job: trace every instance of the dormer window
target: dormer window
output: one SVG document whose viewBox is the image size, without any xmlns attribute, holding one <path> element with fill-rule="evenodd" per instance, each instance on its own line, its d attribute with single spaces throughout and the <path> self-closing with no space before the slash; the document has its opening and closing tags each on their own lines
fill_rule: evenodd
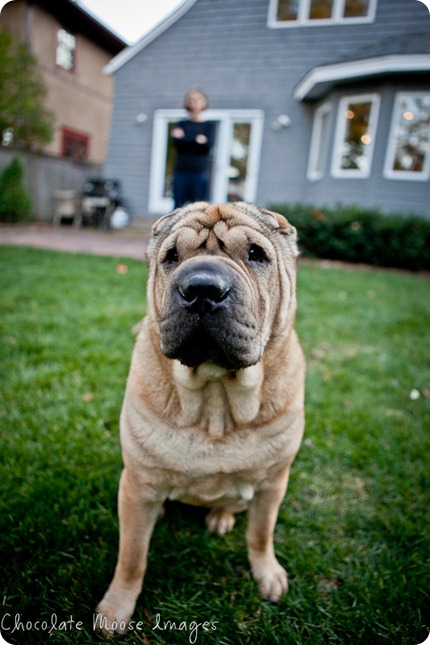
<svg viewBox="0 0 430 645">
<path fill-rule="evenodd" d="M 376 7 L 376 0 L 270 0 L 268 27 L 320 26 L 332 24 L 347 24 L 373 21 Z"/>
<path fill-rule="evenodd" d="M 67 71 L 73 71 L 75 66 L 76 50 L 76 36 L 62 28 L 58 30 L 57 35 L 56 65 Z"/>
</svg>

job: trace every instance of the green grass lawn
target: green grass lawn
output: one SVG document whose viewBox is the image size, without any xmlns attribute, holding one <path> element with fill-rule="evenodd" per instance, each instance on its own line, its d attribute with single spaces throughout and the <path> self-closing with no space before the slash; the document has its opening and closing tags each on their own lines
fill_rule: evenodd
<svg viewBox="0 0 430 645">
<path fill-rule="evenodd" d="M 308 362 L 306 438 L 293 469 L 289 491 L 282 507 L 275 535 L 277 553 L 290 575 L 290 593 L 276 606 L 260 600 L 247 561 L 244 536 L 246 516 L 240 516 L 232 533 L 222 538 L 206 534 L 201 510 L 172 504 L 153 535 L 145 587 L 134 617 L 141 627 L 123 639 L 123 643 L 279 644 L 417 645 L 426 639 L 430 628 L 430 559 L 429 536 L 430 280 L 416 275 L 327 268 L 304 264 L 299 269 L 299 308 L 297 325 Z M 117 553 L 116 494 L 121 467 L 118 420 L 133 343 L 131 328 L 144 313 L 145 268 L 141 262 L 127 260 L 128 273 L 115 271 L 120 260 L 25 249 L 0 248 L 2 385 L 1 428 L 1 568 L 2 634 L 9 644 L 57 643 L 86 644 L 100 641 L 92 632 L 92 611 L 111 580 Z M 165 621 L 176 622 L 177 630 L 161 630 Z"/>
</svg>

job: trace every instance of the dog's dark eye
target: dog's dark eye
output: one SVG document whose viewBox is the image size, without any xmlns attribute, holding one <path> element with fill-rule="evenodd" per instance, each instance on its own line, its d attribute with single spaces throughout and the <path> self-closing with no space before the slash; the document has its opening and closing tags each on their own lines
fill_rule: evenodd
<svg viewBox="0 0 430 645">
<path fill-rule="evenodd" d="M 166 265 L 171 265 L 176 264 L 179 260 L 179 255 L 177 250 L 175 246 L 167 251 L 166 255 L 163 261 Z"/>
<path fill-rule="evenodd" d="M 261 264 L 267 264 L 269 261 L 265 252 L 259 245 L 255 244 L 251 244 L 248 254 L 248 258 L 249 262 Z"/>
</svg>

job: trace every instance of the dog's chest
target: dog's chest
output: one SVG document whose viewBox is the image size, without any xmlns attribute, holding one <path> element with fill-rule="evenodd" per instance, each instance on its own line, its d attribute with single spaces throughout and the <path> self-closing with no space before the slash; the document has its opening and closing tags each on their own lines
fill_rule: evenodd
<svg viewBox="0 0 430 645">
<path fill-rule="evenodd" d="M 256 366 L 243 371 L 239 376 L 233 376 L 213 365 L 203 365 L 196 371 L 190 371 L 177 363 L 175 373 L 177 378 L 178 392 L 181 408 L 181 414 L 180 425 L 199 428 L 211 443 L 227 436 L 239 428 L 250 424 L 258 413 L 260 398 L 259 394 L 261 380 L 260 367 Z"/>
<path fill-rule="evenodd" d="M 234 423 L 224 387 L 219 382 L 207 383 L 205 396 L 201 397 L 201 407 L 199 416 L 203 432 L 205 432 L 209 440 L 213 441 L 219 439 L 233 431 L 234 427 Z"/>
<path fill-rule="evenodd" d="M 167 495 L 170 500 L 176 500 L 193 505 L 212 506 L 226 506 L 236 504 L 242 504 L 244 508 L 253 497 L 260 483 L 267 475 L 265 468 L 263 473 L 255 472 L 247 476 L 247 473 L 225 474 L 220 474 L 178 482 L 176 486 L 171 487 Z"/>
</svg>

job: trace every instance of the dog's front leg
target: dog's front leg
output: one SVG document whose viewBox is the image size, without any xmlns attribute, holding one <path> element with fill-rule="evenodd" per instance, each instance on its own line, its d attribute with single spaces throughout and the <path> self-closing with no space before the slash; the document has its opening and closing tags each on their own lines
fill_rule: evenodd
<svg viewBox="0 0 430 645">
<path fill-rule="evenodd" d="M 253 575 L 259 585 L 260 594 L 265 599 L 276 603 L 288 590 L 288 578 L 287 573 L 277 560 L 274 552 L 273 535 L 277 519 L 279 508 L 286 491 L 291 461 L 264 490 L 257 492 L 254 498 L 250 503 L 248 514 L 247 539 L 248 555 Z"/>
<path fill-rule="evenodd" d="M 114 632 L 122 633 L 127 631 L 129 621 L 134 610 L 136 601 L 140 593 L 146 568 L 148 548 L 153 529 L 162 507 L 162 501 L 145 500 L 139 481 L 133 478 L 125 468 L 121 477 L 118 498 L 120 532 L 119 555 L 114 577 L 105 595 L 96 610 L 98 612 L 95 621 L 95 627 L 107 634 Z"/>
</svg>

